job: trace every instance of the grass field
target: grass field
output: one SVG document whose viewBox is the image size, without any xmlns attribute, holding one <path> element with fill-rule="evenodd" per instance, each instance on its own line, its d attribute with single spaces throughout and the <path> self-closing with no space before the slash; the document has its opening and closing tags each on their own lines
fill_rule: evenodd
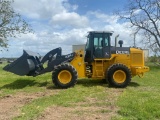
<svg viewBox="0 0 160 120">
<path fill-rule="evenodd" d="M 40 120 L 44 119 L 55 118 L 65 120 L 80 119 L 78 120 L 84 119 L 88 120 L 93 119 L 97 119 L 104 120 L 108 119 L 115 120 L 120 120 L 118 119 L 126 120 L 130 119 L 135 120 L 144 120 L 148 119 L 153 120 L 160 119 L 160 82 L 160 69 L 152 64 L 149 64 L 150 68 L 150 72 L 145 74 L 144 78 L 134 77 L 128 87 L 123 89 L 111 88 L 106 84 L 101 81 L 95 80 L 96 81 L 88 80 L 79 80 L 77 84 L 73 87 L 68 89 L 58 89 L 52 84 L 51 79 L 51 72 L 37 77 L 33 77 L 19 76 L 3 71 L 2 69 L 4 65 L 0 65 L 0 107 L 0 119 L 26 120 L 32 119 L 36 119 Z"/>
</svg>

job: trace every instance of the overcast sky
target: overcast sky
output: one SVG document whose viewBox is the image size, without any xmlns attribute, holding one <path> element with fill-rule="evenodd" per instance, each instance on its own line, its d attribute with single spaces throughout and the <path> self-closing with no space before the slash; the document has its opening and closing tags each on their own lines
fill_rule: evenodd
<svg viewBox="0 0 160 120">
<path fill-rule="evenodd" d="M 122 9 L 125 5 L 127 0 L 15 0 L 14 4 L 13 6 L 16 12 L 20 13 L 25 20 L 31 25 L 33 30 L 34 30 L 34 34 L 30 33 L 21 35 L 18 38 L 9 40 L 9 51 L 0 52 L 0 57 L 18 57 L 22 55 L 23 49 L 30 50 L 40 53 L 41 55 L 45 55 L 49 51 L 53 49 L 58 47 L 62 47 L 63 54 L 66 54 L 72 52 L 72 45 L 85 44 L 86 42 L 86 36 L 88 31 L 95 31 L 99 30 L 104 31 L 114 31 L 112 38 L 112 44 L 114 44 L 114 37 L 118 34 L 120 34 L 119 39 L 124 40 L 124 46 L 133 46 L 133 39 L 131 35 L 131 31 L 132 30 L 128 29 L 129 23 L 119 23 L 117 17 L 112 13 L 119 8 Z"/>
</svg>

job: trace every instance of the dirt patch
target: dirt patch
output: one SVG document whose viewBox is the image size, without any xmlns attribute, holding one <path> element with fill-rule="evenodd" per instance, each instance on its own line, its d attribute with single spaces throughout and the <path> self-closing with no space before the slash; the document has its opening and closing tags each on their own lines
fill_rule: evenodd
<svg viewBox="0 0 160 120">
<path fill-rule="evenodd" d="M 74 106 L 70 107 L 54 106 L 48 108 L 36 119 L 39 120 L 51 120 L 55 119 L 62 120 L 95 120 L 93 119 L 102 120 L 110 120 L 112 117 L 117 115 L 118 107 L 115 105 L 118 97 L 123 91 L 122 89 L 115 89 L 109 88 L 110 90 L 106 92 L 109 92 L 109 94 L 106 100 L 104 101 L 108 103 L 103 105 L 104 99 L 103 102 L 94 98 L 86 98 L 87 100 L 87 102 L 85 102 L 75 103 Z M 102 104 L 100 106 L 98 103 L 98 102 Z"/>
<path fill-rule="evenodd" d="M 0 99 L 0 120 L 11 120 L 12 118 L 17 116 L 21 114 L 20 108 L 26 104 L 32 101 L 33 100 L 37 99 L 44 96 L 49 96 L 55 94 L 55 90 L 54 93 L 51 89 L 51 91 L 45 92 L 29 93 L 31 94 L 27 93 L 19 93 L 15 95 L 8 95 L 1 98 Z"/>
<path fill-rule="evenodd" d="M 43 114 L 38 118 L 36 119 L 39 120 L 51 120 L 55 119 L 60 120 L 92 120 L 96 119 L 103 120 L 107 120 L 111 119 L 111 117 L 115 115 L 117 110 L 117 108 L 113 106 L 107 107 L 103 107 L 89 106 L 85 107 L 81 106 L 71 107 L 65 107 L 56 106 L 48 108 L 47 108 Z"/>
<path fill-rule="evenodd" d="M 112 118 L 112 116 L 118 115 L 117 114 L 117 112 L 118 108 L 115 103 L 120 94 L 123 92 L 123 89 L 107 88 L 105 92 L 104 90 L 104 95 L 107 94 L 106 96 L 107 96 L 105 100 L 100 100 L 95 98 L 87 97 L 85 102 L 73 103 L 73 106 L 69 107 L 55 106 L 48 107 L 37 119 L 38 120 L 51 120 L 55 119 L 62 120 L 87 120 L 91 120 L 95 119 L 102 120 L 108 120 Z M 46 90 L 45 92 L 29 93 L 18 93 L 15 95 L 10 95 L 0 98 L 0 120 L 9 120 L 22 114 L 20 110 L 21 107 L 31 102 L 36 99 L 46 96 L 49 96 L 57 94 L 62 90 Z M 102 103 L 108 103 L 106 104 L 102 105 L 104 104 Z"/>
</svg>

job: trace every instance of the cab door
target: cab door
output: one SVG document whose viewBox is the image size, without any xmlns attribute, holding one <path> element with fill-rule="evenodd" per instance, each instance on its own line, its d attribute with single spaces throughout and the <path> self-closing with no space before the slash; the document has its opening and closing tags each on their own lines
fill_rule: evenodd
<svg viewBox="0 0 160 120">
<path fill-rule="evenodd" d="M 99 33 L 95 33 L 97 34 L 94 34 L 93 39 L 93 52 L 94 58 L 103 58 L 103 35 Z"/>
<path fill-rule="evenodd" d="M 94 58 L 110 58 L 111 57 L 110 50 L 110 39 L 109 35 L 108 35 L 104 33 L 96 33 L 95 35 L 94 33 L 93 40 L 93 52 Z"/>
<path fill-rule="evenodd" d="M 103 39 L 104 37 L 103 44 L 103 57 L 106 58 L 110 58 L 111 56 L 110 42 L 110 35 L 106 34 L 104 34 L 104 35 Z"/>
</svg>

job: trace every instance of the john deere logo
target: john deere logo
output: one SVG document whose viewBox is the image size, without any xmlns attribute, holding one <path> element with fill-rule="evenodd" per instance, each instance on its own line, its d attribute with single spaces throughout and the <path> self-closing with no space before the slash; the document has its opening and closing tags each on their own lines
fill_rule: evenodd
<svg viewBox="0 0 160 120">
<path fill-rule="evenodd" d="M 117 54 L 129 54 L 129 51 L 121 51 L 117 50 L 116 53 Z"/>
</svg>

